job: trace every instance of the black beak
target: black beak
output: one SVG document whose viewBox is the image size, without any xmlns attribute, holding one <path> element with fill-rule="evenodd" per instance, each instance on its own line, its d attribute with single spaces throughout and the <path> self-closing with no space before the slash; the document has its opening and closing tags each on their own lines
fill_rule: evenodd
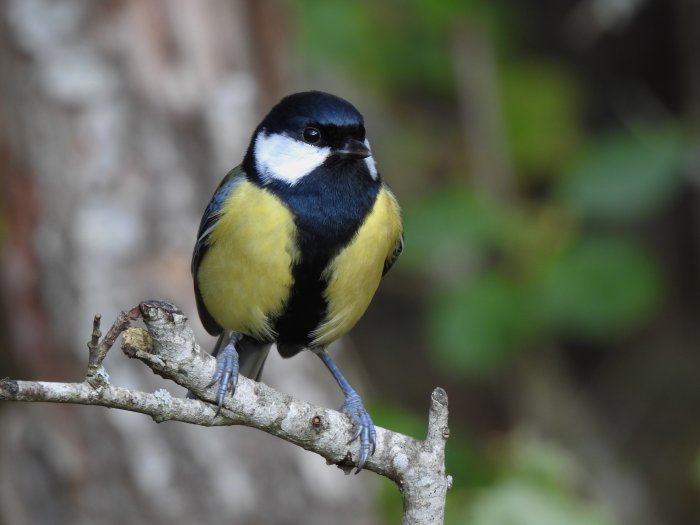
<svg viewBox="0 0 700 525">
<path fill-rule="evenodd" d="M 365 143 L 355 139 L 349 139 L 341 148 L 335 151 L 336 154 L 343 158 L 354 159 L 363 159 L 371 156 L 371 151 L 365 144 Z"/>
</svg>

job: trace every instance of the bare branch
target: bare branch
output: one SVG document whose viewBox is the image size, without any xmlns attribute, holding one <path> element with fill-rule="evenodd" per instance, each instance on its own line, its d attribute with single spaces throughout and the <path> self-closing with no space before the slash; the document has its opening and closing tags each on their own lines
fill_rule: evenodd
<svg viewBox="0 0 700 525">
<path fill-rule="evenodd" d="M 103 406 L 147 414 L 157 422 L 176 421 L 206 426 L 232 425 L 231 421 L 220 415 L 215 417 L 215 411 L 210 404 L 195 400 L 173 397 L 164 388 L 152 393 L 134 391 L 111 385 L 93 386 L 86 382 L 80 383 L 68 383 L 24 381 L 4 379 L 0 381 L 0 400 L 66 403 Z"/>
<path fill-rule="evenodd" d="M 335 464 L 348 473 L 356 463 L 359 450 L 356 443 L 348 443 L 352 435 L 352 424 L 345 414 L 295 399 L 260 383 L 240 377 L 234 396 L 226 399 L 220 415 L 216 416 L 214 406 L 215 388 L 207 388 L 217 362 L 209 354 L 201 351 L 183 313 L 176 306 L 160 301 L 146 301 L 130 311 L 122 313 L 102 341 L 98 343 L 100 318 L 95 319 L 91 341 L 88 374 L 84 383 L 57 383 L 21 381 L 6 379 L 0 381 L 0 400 L 56 402 L 105 406 L 147 414 L 157 422 L 172 420 L 205 426 L 226 425 L 244 425 L 259 429 L 320 455 L 330 464 Z M 444 450 L 449 431 L 447 425 L 447 395 L 443 389 L 437 387 L 431 397 L 427 440 L 420 441 L 405 435 L 377 427 L 377 448 L 364 467 L 397 482 L 404 499 L 404 524 L 425 524 L 442 523 L 446 492 L 450 481 L 444 470 Z M 142 361 L 156 373 L 194 392 L 201 400 L 175 398 L 162 389 L 152 393 L 132 391 L 109 384 L 101 364 L 107 352 L 123 331 L 122 349 L 128 356 Z M 129 327 L 130 322 L 140 317 L 147 328 Z"/>
</svg>

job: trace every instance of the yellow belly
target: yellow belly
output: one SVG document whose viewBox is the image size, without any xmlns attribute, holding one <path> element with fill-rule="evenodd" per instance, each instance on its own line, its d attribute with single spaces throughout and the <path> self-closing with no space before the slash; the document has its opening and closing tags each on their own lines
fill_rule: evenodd
<svg viewBox="0 0 700 525">
<path fill-rule="evenodd" d="M 270 325 L 270 319 L 282 311 L 292 285 L 292 265 L 298 258 L 293 240 L 296 233 L 292 215 L 285 205 L 271 193 L 248 182 L 243 182 L 232 194 L 222 208 L 221 217 L 210 237 L 209 247 L 202 260 L 197 274 L 199 289 L 203 300 L 209 312 L 219 325 L 226 330 L 239 332 L 264 340 L 273 340 L 275 335 Z"/>
<path fill-rule="evenodd" d="M 313 333 L 312 346 L 324 346 L 345 334 L 354 326 L 367 309 L 375 293 L 381 278 L 385 261 L 392 254 L 398 243 L 402 230 L 399 206 L 391 193 L 385 187 L 379 193 L 372 210 L 348 246 L 334 258 L 324 272 L 328 285 L 324 294 L 328 305 L 326 319 Z"/>
</svg>

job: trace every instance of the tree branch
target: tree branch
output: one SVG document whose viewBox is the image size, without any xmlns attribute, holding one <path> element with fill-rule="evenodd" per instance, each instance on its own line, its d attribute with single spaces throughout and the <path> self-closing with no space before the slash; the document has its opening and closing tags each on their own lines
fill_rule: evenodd
<svg viewBox="0 0 700 525">
<path fill-rule="evenodd" d="M 87 379 L 82 383 L 31 382 L 8 379 L 0 380 L 0 400 L 55 402 L 105 406 L 147 414 L 157 422 L 171 420 L 206 426 L 243 425 L 259 429 L 318 454 L 348 473 L 356 463 L 359 450 L 356 442 L 348 443 L 353 433 L 351 421 L 342 413 L 292 398 L 265 385 L 240 376 L 234 397 L 227 397 L 219 415 L 215 415 L 214 404 L 216 387 L 206 388 L 214 372 L 216 361 L 210 354 L 201 351 L 183 313 L 176 306 L 160 301 L 146 301 L 127 312 L 123 312 L 100 343 L 99 315 L 95 318 L 91 340 L 88 344 L 90 355 Z M 447 395 L 443 389 L 437 387 L 432 394 L 426 441 L 420 441 L 405 435 L 377 427 L 377 446 L 375 454 L 368 459 L 364 468 L 394 480 L 401 492 L 404 505 L 403 524 L 437 524 L 443 521 L 446 492 L 451 481 L 444 468 L 444 451 L 449 432 L 447 424 Z M 152 393 L 129 390 L 109 384 L 109 379 L 101 365 L 105 355 L 121 333 L 124 353 L 143 362 L 157 374 L 192 391 L 199 399 L 175 398 L 162 388 Z M 129 326 L 138 318 L 143 319 L 146 329 Z"/>
</svg>

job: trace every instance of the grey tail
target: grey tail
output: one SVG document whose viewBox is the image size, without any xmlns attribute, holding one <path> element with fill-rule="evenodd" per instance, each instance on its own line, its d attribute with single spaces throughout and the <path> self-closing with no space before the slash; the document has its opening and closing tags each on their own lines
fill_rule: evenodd
<svg viewBox="0 0 700 525">
<path fill-rule="evenodd" d="M 272 344 L 260 342 L 243 334 L 236 345 L 236 349 L 239 355 L 239 373 L 247 377 L 256 381 L 260 380 L 265 362 Z M 216 357 L 223 348 L 230 342 L 233 332 L 223 332 L 219 337 L 211 355 Z"/>
</svg>

